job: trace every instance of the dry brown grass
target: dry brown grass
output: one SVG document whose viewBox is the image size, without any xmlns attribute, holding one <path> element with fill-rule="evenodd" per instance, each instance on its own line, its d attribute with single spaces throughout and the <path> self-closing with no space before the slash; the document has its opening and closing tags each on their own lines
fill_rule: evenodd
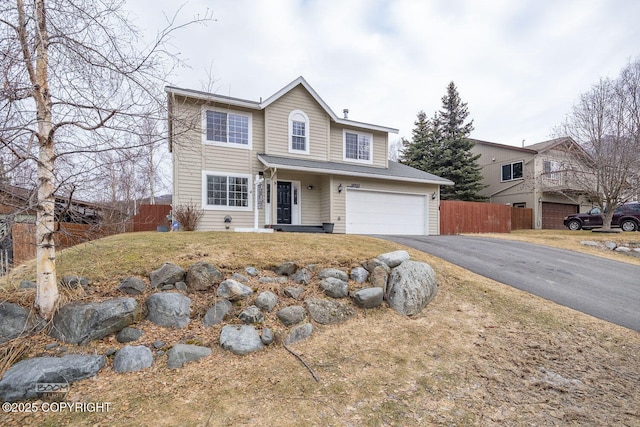
<svg viewBox="0 0 640 427">
<path fill-rule="evenodd" d="M 433 302 L 419 315 L 409 319 L 385 308 L 358 312 L 358 317 L 338 326 L 318 326 L 310 339 L 293 345 L 320 377 L 316 383 L 306 369 L 279 345 L 242 357 L 229 354 L 216 345 L 220 329 L 191 326 L 185 331 L 168 331 L 143 321 L 138 326 L 144 328 L 143 345 L 166 336 L 165 342 L 190 339 L 212 347 L 213 355 L 177 370 L 167 370 L 164 357 L 157 359 L 152 368 L 138 373 L 115 374 L 110 363 L 94 378 L 74 383 L 66 400 L 112 402 L 109 413 L 23 414 L 0 414 L 1 425 L 182 426 L 311 426 L 538 425 L 598 426 L 603 425 L 640 425 L 640 379 L 636 368 L 640 365 L 640 334 L 568 309 L 481 277 L 429 255 L 409 249 L 412 258 L 431 263 L 438 275 L 441 289 Z M 110 238 L 60 255 L 62 273 L 81 273 L 96 279 L 100 296 L 120 278 L 134 272 L 143 276 L 166 260 L 187 266 L 203 258 L 222 266 L 230 273 L 251 265 L 264 270 L 284 260 L 345 268 L 401 245 L 370 238 L 351 236 L 278 234 L 272 236 L 223 233 L 148 233 Z M 68 346 L 70 352 L 103 352 L 106 348 L 122 346 L 111 338 L 82 347 Z M 42 335 L 31 339 L 30 355 L 44 354 L 44 345 L 52 340 Z M 31 277 L 32 272 L 26 267 L 10 281 L 11 288 L 20 277 Z"/>
</svg>

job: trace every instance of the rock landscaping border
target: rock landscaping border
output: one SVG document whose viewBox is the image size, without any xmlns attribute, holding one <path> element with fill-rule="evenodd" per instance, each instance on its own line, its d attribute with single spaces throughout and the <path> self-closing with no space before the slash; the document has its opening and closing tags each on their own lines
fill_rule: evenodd
<svg viewBox="0 0 640 427">
<path fill-rule="evenodd" d="M 203 328 L 220 328 L 219 347 L 236 355 L 243 355 L 259 351 L 278 342 L 296 357 L 301 358 L 287 346 L 311 336 L 317 328 L 313 325 L 331 325 L 345 322 L 357 315 L 358 311 L 389 307 L 400 314 L 410 316 L 420 313 L 437 293 L 438 285 L 435 274 L 428 264 L 410 260 L 407 251 L 395 251 L 378 256 L 350 269 L 320 268 L 314 265 L 300 266 L 294 261 L 287 261 L 264 273 L 249 265 L 242 273 L 233 272 L 229 279 L 216 267 L 201 260 L 186 270 L 168 261 L 149 273 L 148 282 L 139 277 L 126 277 L 115 289 L 126 296 L 96 302 L 74 301 L 60 308 L 46 332 L 55 341 L 46 345 L 46 349 L 62 353 L 69 351 L 69 347 L 60 347 L 59 342 L 70 344 L 73 353 L 82 353 L 83 346 L 93 340 L 116 339 L 121 348 L 111 348 L 103 355 L 66 354 L 61 357 L 36 357 L 19 362 L 9 368 L 0 381 L 0 396 L 4 402 L 41 396 L 27 384 L 56 378 L 68 383 L 95 375 L 108 362 L 115 372 L 127 373 L 149 368 L 161 358 L 166 359 L 168 369 L 176 369 L 210 355 L 214 345 L 186 340 L 165 344 L 168 338 L 144 344 L 144 328 L 137 324 L 142 322 L 167 331 L 167 336 L 196 322 Z M 16 304 L 2 303 L 0 307 L 0 343 L 33 333 L 44 327 L 44 322 Z M 90 286 L 90 280 L 76 276 L 64 279 L 78 288 Z M 207 301 L 208 307 L 194 309 L 192 298 Z M 305 364 L 316 379 L 315 373 Z"/>
</svg>

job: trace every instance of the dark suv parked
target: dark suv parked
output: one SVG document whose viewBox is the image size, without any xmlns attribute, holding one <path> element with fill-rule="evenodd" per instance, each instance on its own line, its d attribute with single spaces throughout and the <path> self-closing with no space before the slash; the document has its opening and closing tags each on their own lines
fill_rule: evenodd
<svg viewBox="0 0 640 427">
<path fill-rule="evenodd" d="M 640 202 L 628 202 L 617 208 L 614 212 L 611 227 L 619 227 L 624 231 L 636 231 L 640 229 Z M 600 208 L 595 207 L 586 213 L 575 214 L 565 217 L 563 222 L 565 226 L 572 230 L 589 229 L 602 227 L 603 222 Z"/>
</svg>

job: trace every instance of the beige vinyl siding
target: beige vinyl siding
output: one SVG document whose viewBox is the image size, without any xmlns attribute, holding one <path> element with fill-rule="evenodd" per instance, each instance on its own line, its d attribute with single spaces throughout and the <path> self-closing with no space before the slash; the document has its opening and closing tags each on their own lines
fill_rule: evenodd
<svg viewBox="0 0 640 427">
<path fill-rule="evenodd" d="M 264 151 L 264 120 L 262 111 L 234 107 L 226 110 L 252 114 L 252 150 L 241 148 L 216 146 L 203 143 L 202 134 L 202 105 L 190 102 L 175 102 L 174 113 L 177 119 L 174 124 L 173 163 L 174 182 L 173 187 L 173 207 L 192 203 L 201 210 L 203 201 L 202 170 L 227 173 L 249 174 L 252 176 L 250 194 L 252 207 L 254 202 L 254 192 L 253 177 L 263 168 L 255 153 Z M 220 231 L 227 230 L 226 225 L 231 230 L 236 227 L 253 227 L 254 211 L 214 210 L 206 209 L 198 229 Z M 260 210 L 259 226 L 264 226 L 264 210 Z M 224 218 L 228 215 L 232 217 L 231 224 L 224 224 Z M 210 104 L 220 111 L 226 106 Z"/>
<path fill-rule="evenodd" d="M 265 153 L 272 155 L 326 161 L 327 157 L 328 125 L 330 118 L 322 108 L 302 86 L 300 84 L 265 109 L 265 115 L 268 125 L 266 131 L 266 144 Z M 295 110 L 302 110 L 309 119 L 309 154 L 289 153 L 289 114 Z"/>
<path fill-rule="evenodd" d="M 369 166 L 386 168 L 388 165 L 388 133 L 379 132 L 366 129 L 339 125 L 335 123 L 331 123 L 330 138 L 330 145 L 331 149 L 329 161 L 341 163 L 363 164 L 358 162 L 344 162 L 344 130 L 351 131 L 358 133 L 370 134 L 373 138 L 372 145 L 372 150 L 373 160 L 372 164 L 366 164 Z"/>
</svg>

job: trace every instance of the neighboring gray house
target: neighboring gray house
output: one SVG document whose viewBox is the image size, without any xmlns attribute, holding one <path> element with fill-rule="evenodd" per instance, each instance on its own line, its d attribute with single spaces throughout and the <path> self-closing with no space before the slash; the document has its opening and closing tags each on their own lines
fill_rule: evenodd
<svg viewBox="0 0 640 427">
<path fill-rule="evenodd" d="M 594 205 L 573 181 L 570 171 L 576 163 L 582 161 L 584 150 L 570 137 L 563 137 L 523 147 L 512 146 L 484 141 L 476 140 L 472 153 L 481 155 L 477 163 L 482 167 L 483 183 L 488 186 L 480 193 L 490 198 L 490 203 L 507 204 L 513 206 L 533 209 L 535 229 L 564 229 L 563 220 L 567 215 L 586 211 Z"/>
<path fill-rule="evenodd" d="M 338 117 L 303 78 L 299 77 L 264 101 L 251 101 L 186 89 L 166 87 L 171 118 L 169 144 L 173 162 L 173 206 L 192 203 L 205 211 L 199 230 L 225 230 L 252 231 L 332 224 L 334 232 L 361 234 L 407 234 L 422 235 L 439 233 L 439 185 L 451 185 L 451 181 L 387 160 L 389 133 L 398 133 L 394 128 L 348 120 L 346 109 L 343 117 Z"/>
</svg>

